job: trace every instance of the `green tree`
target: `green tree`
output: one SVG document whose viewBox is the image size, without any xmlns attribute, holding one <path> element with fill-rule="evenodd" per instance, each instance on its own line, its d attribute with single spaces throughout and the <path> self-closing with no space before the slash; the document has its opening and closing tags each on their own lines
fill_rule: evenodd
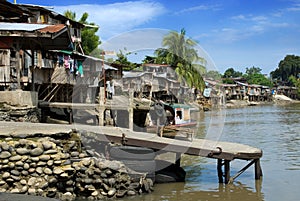
<svg viewBox="0 0 300 201">
<path fill-rule="evenodd" d="M 122 66 L 124 71 L 129 71 L 134 69 L 137 68 L 137 64 L 135 63 L 131 63 L 133 62 L 128 61 L 127 55 L 131 54 L 130 52 L 128 53 L 123 53 L 122 49 L 121 51 L 120 49 L 118 54 L 117 52 L 117 59 L 112 63 L 117 64 Z"/>
<path fill-rule="evenodd" d="M 156 63 L 156 58 L 158 57 L 150 56 L 146 55 L 144 59 L 143 58 L 142 62 L 145 63 L 151 64 Z"/>
<path fill-rule="evenodd" d="M 194 48 L 197 43 L 190 39 L 185 37 L 186 32 L 183 28 L 179 33 L 175 31 L 172 31 L 163 38 L 162 45 L 165 48 L 156 49 L 155 53 L 157 57 L 156 62 L 169 64 L 170 66 L 174 68 L 177 74 L 180 81 L 184 81 L 191 87 L 195 87 L 202 91 L 204 90 L 205 84 L 203 78 L 201 74 L 205 72 L 206 70 L 202 64 L 205 63 L 205 59 L 198 56 L 197 52 Z"/>
<path fill-rule="evenodd" d="M 299 56 L 291 55 L 286 55 L 284 59 L 280 61 L 278 66 L 275 70 L 271 72 L 271 75 L 272 79 L 279 80 L 279 81 L 285 83 L 283 84 L 288 84 L 289 80 L 289 78 L 291 75 L 295 77 L 297 77 L 300 73 L 300 58 Z"/>
<path fill-rule="evenodd" d="M 254 67 L 254 66 L 250 68 L 246 68 L 246 74 L 249 75 L 257 74 L 261 74 L 262 69 L 258 67 Z"/>
<path fill-rule="evenodd" d="M 98 47 L 99 46 L 101 42 L 100 41 L 99 36 L 95 35 L 98 30 L 98 26 L 95 25 L 95 23 L 90 23 L 87 21 L 88 15 L 89 14 L 85 12 L 79 20 L 78 22 L 79 22 L 85 25 L 85 26 L 81 31 L 82 47 L 85 54 L 100 57 L 99 52 L 100 54 L 100 51 Z M 76 21 L 76 13 L 69 10 L 68 10 L 64 12 L 64 15 L 68 18 L 74 21 Z"/>
<path fill-rule="evenodd" d="M 297 96 L 299 100 L 300 97 L 300 78 L 294 77 L 296 76 L 291 75 L 289 78 L 289 80 L 292 84 L 294 86 L 297 88 Z"/>
<path fill-rule="evenodd" d="M 223 75 L 223 79 L 222 82 L 228 84 L 233 84 L 235 83 L 233 79 L 234 78 L 242 77 L 243 75 L 243 73 L 239 71 L 234 70 L 234 68 L 230 67 L 232 68 L 229 68 L 225 71 Z"/>
<path fill-rule="evenodd" d="M 250 68 L 246 68 L 246 72 L 243 76 L 246 80 L 248 84 L 254 84 L 266 86 L 272 87 L 273 84 L 270 79 L 269 79 L 261 73 L 262 69 L 258 67 L 254 67 L 254 66 Z"/>
<path fill-rule="evenodd" d="M 246 75 L 246 79 L 249 84 L 256 84 L 266 86 L 272 87 L 273 85 L 273 84 L 270 79 L 266 78 L 263 74 L 259 73 L 256 73 L 252 74 Z"/>
<path fill-rule="evenodd" d="M 223 78 L 233 78 L 242 77 L 243 73 L 238 71 L 235 71 L 234 68 L 230 67 L 232 68 L 228 68 L 225 72 L 224 71 Z"/>
</svg>

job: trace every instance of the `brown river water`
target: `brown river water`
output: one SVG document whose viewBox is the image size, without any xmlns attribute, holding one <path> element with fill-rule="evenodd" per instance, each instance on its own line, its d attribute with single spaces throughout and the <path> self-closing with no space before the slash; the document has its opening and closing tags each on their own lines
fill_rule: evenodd
<svg viewBox="0 0 300 201">
<path fill-rule="evenodd" d="M 254 168 L 251 167 L 241 175 L 231 184 L 219 184 L 217 175 L 216 160 L 212 159 L 185 155 L 182 157 L 181 166 L 187 171 L 186 182 L 178 183 L 156 184 L 152 193 L 119 199 L 126 201 L 130 200 L 135 201 L 139 200 L 150 201 L 215 201 L 227 200 L 240 201 L 292 201 L 300 199 L 300 190 L 299 186 L 300 178 L 300 104 L 292 104 L 288 105 L 274 105 L 254 106 L 201 113 L 197 131 L 197 138 L 208 138 L 216 140 L 227 141 L 245 144 L 263 149 L 263 155 L 261 162 L 264 177 L 260 180 L 254 180 Z M 235 160 L 231 162 L 231 175 L 233 175 L 246 165 L 248 161 Z"/>
</svg>

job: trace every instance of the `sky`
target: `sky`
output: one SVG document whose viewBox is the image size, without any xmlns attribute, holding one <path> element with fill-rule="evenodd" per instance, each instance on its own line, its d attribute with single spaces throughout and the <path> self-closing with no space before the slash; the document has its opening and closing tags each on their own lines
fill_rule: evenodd
<svg viewBox="0 0 300 201">
<path fill-rule="evenodd" d="M 140 0 L 134 1 L 110 0 L 53 0 L 49 1 L 33 0 L 16 0 L 20 4 L 30 4 L 48 6 L 56 12 L 63 14 L 64 11 L 69 10 L 75 12 L 78 20 L 85 11 L 89 14 L 87 21 L 96 23 L 100 27 L 98 33 L 102 42 L 102 48 L 109 51 L 134 52 L 132 59 L 142 59 L 145 54 L 150 54 L 157 48 L 161 47 L 161 39 L 171 31 L 179 32 L 183 27 L 187 37 L 195 40 L 198 44 L 196 48 L 199 54 L 206 59 L 210 70 L 217 70 L 222 74 L 228 67 L 245 73 L 246 68 L 257 67 L 262 68 L 262 73 L 267 74 L 276 69 L 279 63 L 287 54 L 300 55 L 300 0 L 190 0 L 186 1 L 178 0 Z"/>
</svg>

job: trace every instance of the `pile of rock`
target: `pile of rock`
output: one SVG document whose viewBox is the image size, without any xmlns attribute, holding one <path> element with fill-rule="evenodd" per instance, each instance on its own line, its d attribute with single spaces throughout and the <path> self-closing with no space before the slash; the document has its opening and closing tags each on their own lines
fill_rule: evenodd
<svg viewBox="0 0 300 201">
<path fill-rule="evenodd" d="M 141 177 L 140 181 L 133 181 L 128 174 L 128 170 L 122 162 L 114 161 L 110 161 L 103 158 L 99 158 L 91 157 L 91 153 L 85 150 L 81 143 L 78 133 L 66 133 L 48 136 L 39 136 L 28 138 L 12 138 L 10 137 L 0 138 L 0 192 L 16 193 L 21 194 L 37 195 L 46 197 L 57 198 L 61 200 L 73 200 L 77 197 L 82 197 L 95 200 L 107 197 L 122 197 L 126 195 L 133 195 L 144 192 L 150 192 L 154 183 L 149 179 Z"/>
<path fill-rule="evenodd" d="M 35 123 L 40 122 L 40 112 L 38 108 L 36 107 L 18 106 L 14 106 L 4 103 L 0 103 L 0 121 L 5 121 L 24 122 L 30 122 Z"/>
</svg>

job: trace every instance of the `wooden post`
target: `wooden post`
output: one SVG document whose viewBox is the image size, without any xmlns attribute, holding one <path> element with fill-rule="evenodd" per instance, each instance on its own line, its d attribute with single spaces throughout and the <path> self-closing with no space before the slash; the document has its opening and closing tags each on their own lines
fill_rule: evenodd
<svg viewBox="0 0 300 201">
<path fill-rule="evenodd" d="M 73 122 L 73 112 L 72 108 L 68 108 L 67 110 L 69 114 L 69 124 L 72 124 Z"/>
<path fill-rule="evenodd" d="M 35 62 L 34 55 L 34 50 L 31 50 L 31 64 L 32 62 L 31 69 L 31 80 L 32 84 L 31 88 L 32 86 L 31 90 L 34 91 L 35 91 L 35 84 L 34 69 L 35 71 L 34 62 Z"/>
<path fill-rule="evenodd" d="M 176 167 L 180 167 L 181 163 L 181 153 L 176 153 L 176 159 L 175 163 Z"/>
<path fill-rule="evenodd" d="M 129 90 L 129 107 L 128 109 L 129 115 L 128 119 L 129 123 L 129 129 L 132 130 L 133 130 L 134 125 L 133 121 L 134 123 L 134 115 L 133 102 L 133 98 L 134 94 L 133 90 Z"/>
<path fill-rule="evenodd" d="M 104 115 L 105 107 L 104 103 L 105 99 L 105 89 L 102 87 L 100 87 L 99 94 L 99 106 L 98 111 L 99 109 L 98 113 L 99 123 L 100 126 L 104 126 Z"/>
<path fill-rule="evenodd" d="M 262 177 L 260 176 L 263 176 L 262 171 L 260 164 L 260 159 L 257 159 L 255 162 L 255 179 L 258 180 Z"/>
<path fill-rule="evenodd" d="M 230 161 L 229 160 L 225 160 L 224 165 L 224 170 L 225 184 L 228 184 L 230 180 Z"/>
<path fill-rule="evenodd" d="M 20 58 L 20 50 L 19 43 L 17 43 L 16 48 L 16 66 L 17 82 L 17 89 L 21 89 L 20 74 L 20 67 L 21 69 L 20 61 L 21 63 Z"/>
<path fill-rule="evenodd" d="M 221 159 L 217 159 L 217 167 L 218 175 L 219 183 L 223 183 L 223 173 L 222 168 L 223 162 L 222 164 L 223 160 Z"/>
</svg>

